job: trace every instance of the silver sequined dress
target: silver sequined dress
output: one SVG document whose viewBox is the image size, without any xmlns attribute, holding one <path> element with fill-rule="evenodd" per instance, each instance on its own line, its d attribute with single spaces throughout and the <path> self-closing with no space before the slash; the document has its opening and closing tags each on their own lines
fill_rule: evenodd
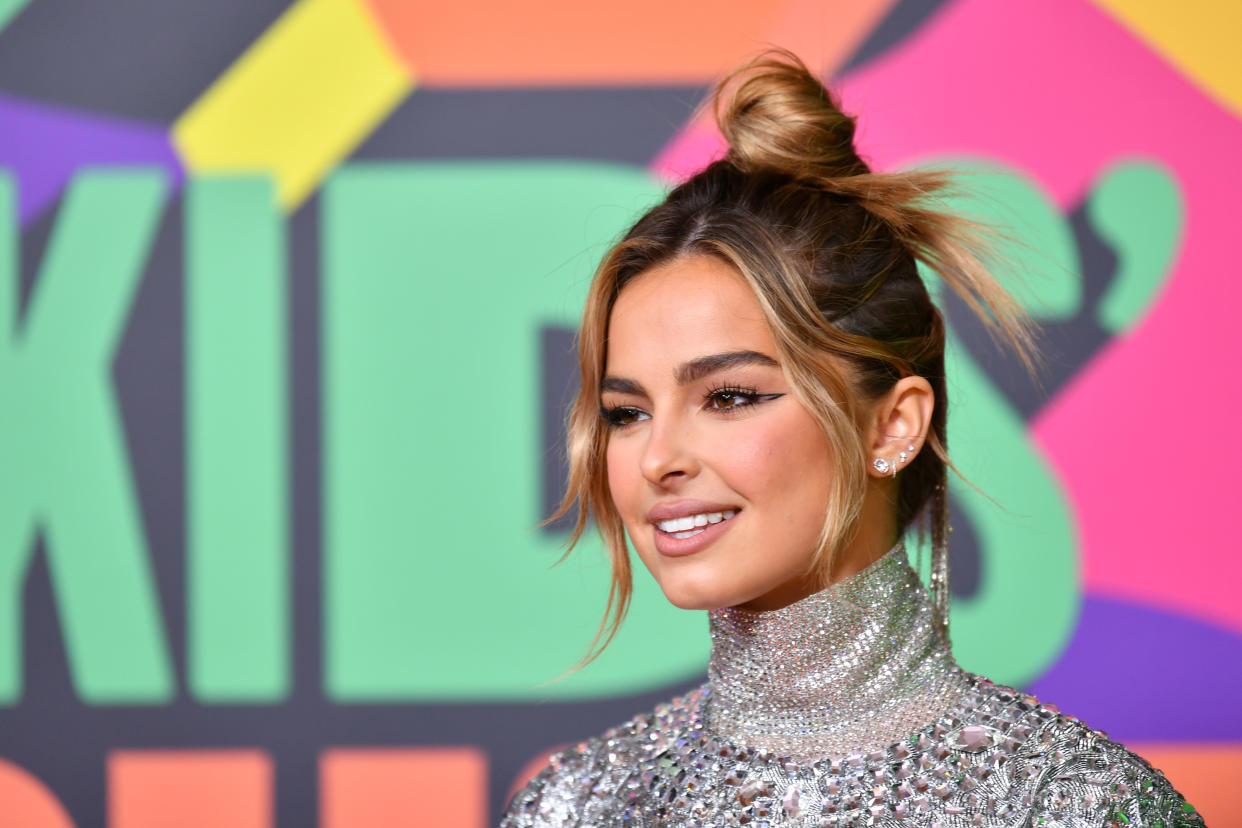
<svg viewBox="0 0 1242 828">
<path fill-rule="evenodd" d="M 1092 826 L 1203 826 L 1202 820 L 1159 771 L 1100 732 L 1028 695 L 961 670 L 939 632 L 932 601 L 899 544 L 865 570 L 782 610 L 758 613 L 726 608 L 709 612 L 713 644 L 707 684 L 559 755 L 513 799 L 501 828 L 660 826 L 675 828 L 870 826 L 1061 826 L 1069 828 Z"/>
</svg>

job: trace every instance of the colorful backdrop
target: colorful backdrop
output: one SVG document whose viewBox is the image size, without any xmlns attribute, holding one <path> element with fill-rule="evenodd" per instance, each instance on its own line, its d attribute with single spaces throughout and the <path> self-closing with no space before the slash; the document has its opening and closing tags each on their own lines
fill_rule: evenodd
<svg viewBox="0 0 1242 828">
<path fill-rule="evenodd" d="M 1048 367 L 1037 386 L 995 348 L 949 296 L 951 449 L 961 470 L 992 499 L 954 483 L 954 642 L 963 666 L 1039 693 L 1161 765 L 1214 826 L 1240 825 L 1231 782 L 1242 772 L 1242 612 L 1236 531 L 1237 406 L 1242 69 L 1233 41 L 1242 24 L 1237 3 L 1139 0 L 731 0 L 431 4 L 384 0 L 0 1 L 0 824 L 30 827 L 492 825 L 511 791 L 550 748 L 587 737 L 701 680 L 708 646 L 703 615 L 672 610 L 643 575 L 625 631 L 598 663 L 562 679 L 587 646 L 604 605 L 606 570 L 596 541 L 556 568 L 565 526 L 536 527 L 562 486 L 561 414 L 573 386 L 573 328 L 592 268 L 609 241 L 674 182 L 721 150 L 711 126 L 694 112 L 715 77 L 768 42 L 793 48 L 835 85 L 860 121 L 860 149 L 880 169 L 943 164 L 966 172 L 954 207 L 1007 231 L 1005 276 L 1044 325 Z"/>
</svg>

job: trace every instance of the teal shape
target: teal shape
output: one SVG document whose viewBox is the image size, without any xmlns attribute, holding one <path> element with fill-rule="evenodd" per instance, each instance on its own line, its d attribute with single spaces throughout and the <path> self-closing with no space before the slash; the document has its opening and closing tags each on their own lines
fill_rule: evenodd
<svg viewBox="0 0 1242 828">
<path fill-rule="evenodd" d="M 1097 180 L 1087 200 L 1087 215 L 1095 232 L 1111 246 L 1117 257 L 1116 273 L 1096 309 L 1096 318 L 1100 326 L 1113 333 L 1120 333 L 1132 327 L 1154 303 L 1169 274 L 1184 232 L 1184 208 L 1181 193 L 1172 175 L 1159 164 L 1143 161 L 1124 161 L 1112 165 Z"/>
<path fill-rule="evenodd" d="M 1083 298 L 1081 268 L 1073 234 L 1057 206 L 1036 181 L 1022 171 L 995 161 L 971 157 L 943 157 L 920 163 L 919 168 L 947 170 L 957 174 L 958 186 L 942 198 L 942 209 L 978 223 L 993 232 L 987 255 L 993 274 L 1035 318 L 1058 321 L 1078 314 Z"/>
<path fill-rule="evenodd" d="M 1000 682 L 1020 687 L 1042 674 L 1067 646 L 1076 623 L 1080 602 L 1077 531 L 1070 503 L 1050 464 L 1034 443 L 1021 416 L 988 377 L 949 324 L 946 342 L 946 369 L 949 412 L 949 453 L 966 481 L 950 473 L 950 494 L 970 519 L 980 554 L 980 587 L 971 598 L 952 600 L 951 634 L 960 664 Z M 1040 320 L 1063 320 L 1079 313 L 1083 295 L 1081 270 L 1072 231 L 1056 206 L 1035 180 L 1013 168 L 984 159 L 952 158 L 932 160 L 918 166 L 960 172 L 957 191 L 944 199 L 944 208 L 1000 231 L 992 251 L 993 274 Z M 919 268 L 934 297 L 943 289 L 940 278 L 923 267 Z"/>
<path fill-rule="evenodd" d="M 31 1 L 32 0 L 0 0 L 0 33 Z"/>
<path fill-rule="evenodd" d="M 590 535 L 561 566 L 562 540 L 537 529 L 542 499 L 540 329 L 546 325 L 576 327 L 593 270 L 612 240 L 663 194 L 659 184 L 639 167 L 580 162 L 352 163 L 331 176 L 322 196 L 323 471 L 325 690 L 335 702 L 578 699 L 635 693 L 685 680 L 703 671 L 710 643 L 702 614 L 672 608 L 641 565 L 636 565 L 634 606 L 616 639 L 599 660 L 559 681 L 583 657 L 604 612 L 610 571 L 599 540 Z"/>
</svg>

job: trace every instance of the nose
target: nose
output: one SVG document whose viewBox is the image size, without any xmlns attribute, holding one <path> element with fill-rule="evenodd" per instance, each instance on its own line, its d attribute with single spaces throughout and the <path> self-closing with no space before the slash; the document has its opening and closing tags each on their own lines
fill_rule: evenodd
<svg viewBox="0 0 1242 828">
<path fill-rule="evenodd" d="M 653 418 L 647 433 L 647 441 L 640 459 L 641 473 L 653 485 L 664 487 L 675 484 L 680 480 L 689 479 L 698 473 L 699 466 L 688 425 L 677 417 Z"/>
</svg>

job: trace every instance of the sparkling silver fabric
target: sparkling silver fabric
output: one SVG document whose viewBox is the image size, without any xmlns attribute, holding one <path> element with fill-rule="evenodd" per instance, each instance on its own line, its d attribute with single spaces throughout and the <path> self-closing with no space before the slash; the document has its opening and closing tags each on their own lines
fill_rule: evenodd
<svg viewBox="0 0 1242 828">
<path fill-rule="evenodd" d="M 824 591 L 777 611 L 760 613 L 728 608 L 709 613 L 713 648 L 708 672 L 712 690 L 706 713 L 706 725 L 716 733 L 739 744 L 758 744 L 800 760 L 884 748 L 935 720 L 964 692 L 970 677 L 956 665 L 940 633 L 941 625 L 918 577 L 909 565 L 901 542 L 870 567 Z"/>
<path fill-rule="evenodd" d="M 1080 828 L 1114 825 L 1177 828 L 1204 824 L 1159 771 L 1100 732 L 1030 696 L 959 670 L 936 628 L 937 616 L 899 546 L 855 577 L 777 613 L 712 612 L 713 654 L 707 685 L 560 754 L 513 799 L 501 828 L 582 828 L 672 826 L 676 828 L 894 826 L 1058 826 Z"/>
</svg>

